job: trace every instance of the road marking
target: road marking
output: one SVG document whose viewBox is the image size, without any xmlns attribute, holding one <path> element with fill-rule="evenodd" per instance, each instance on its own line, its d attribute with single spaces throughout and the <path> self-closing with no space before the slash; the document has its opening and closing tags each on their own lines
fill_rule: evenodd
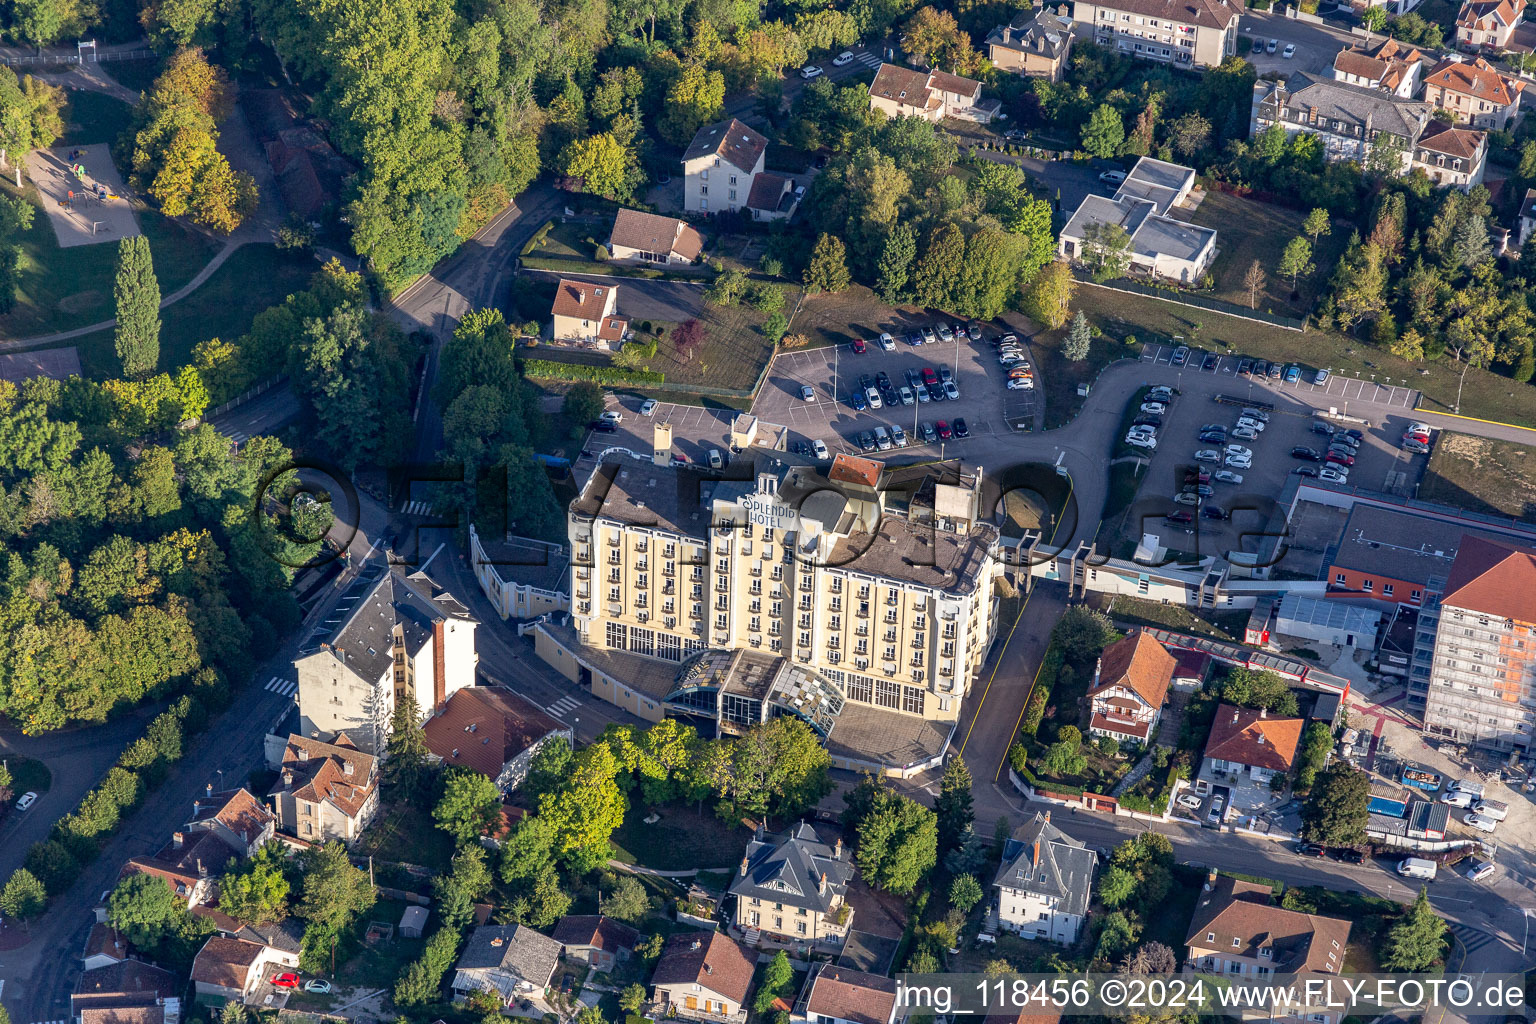
<svg viewBox="0 0 1536 1024">
<path fill-rule="evenodd" d="M 443 549 L 447 543 L 442 541 L 430 556 L 419 566 L 417 571 L 425 571 L 428 566 Z"/>
<path fill-rule="evenodd" d="M 580 710 L 581 704 L 577 701 L 567 696 L 562 696 L 544 710 L 557 717 L 563 718 L 569 712 Z"/>
<path fill-rule="evenodd" d="M 273 676 L 263 689 L 276 693 L 281 696 L 286 696 L 294 692 L 297 686 L 297 682 L 293 680 L 289 680 L 279 676 Z"/>
<path fill-rule="evenodd" d="M 412 515 L 426 516 L 434 514 L 430 502 L 424 501 L 409 501 L 401 508 L 405 514 Z"/>
</svg>

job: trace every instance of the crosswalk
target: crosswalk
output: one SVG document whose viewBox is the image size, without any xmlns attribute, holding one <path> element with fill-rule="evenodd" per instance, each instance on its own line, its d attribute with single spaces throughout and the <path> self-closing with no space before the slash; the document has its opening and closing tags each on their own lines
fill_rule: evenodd
<svg viewBox="0 0 1536 1024">
<path fill-rule="evenodd" d="M 556 717 L 563 718 L 569 712 L 579 710 L 581 706 L 579 702 L 568 696 L 563 696 L 544 709 Z"/>
<path fill-rule="evenodd" d="M 434 514 L 430 502 L 418 500 L 406 502 L 401 510 L 409 515 L 429 516 Z"/>
<path fill-rule="evenodd" d="M 1465 950 L 1464 964 L 1468 961 L 1476 962 L 1473 958 L 1475 953 L 1491 943 L 1497 941 L 1495 935 L 1458 923 L 1450 923 L 1449 928 Z"/>
<path fill-rule="evenodd" d="M 278 676 L 273 676 L 263 689 L 276 693 L 281 696 L 287 696 L 293 693 L 297 686 L 296 681 Z"/>
<path fill-rule="evenodd" d="M 882 63 L 881 59 L 876 53 L 865 52 L 857 55 L 855 59 L 857 63 L 869 68 L 876 68 Z"/>
</svg>

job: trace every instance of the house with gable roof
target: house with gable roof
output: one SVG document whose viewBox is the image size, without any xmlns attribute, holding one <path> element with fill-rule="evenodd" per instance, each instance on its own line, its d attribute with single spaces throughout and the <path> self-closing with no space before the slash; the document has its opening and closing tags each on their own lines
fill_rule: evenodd
<svg viewBox="0 0 1536 1024">
<path fill-rule="evenodd" d="M 504 794 L 516 789 L 526 777 L 532 759 L 547 741 L 572 743 L 572 729 L 529 700 L 505 688 L 473 686 L 455 692 L 440 711 L 427 721 L 423 729 L 426 744 L 433 757 L 445 765 L 467 767 L 491 779 Z"/>
<path fill-rule="evenodd" d="M 619 961 L 628 959 L 641 938 L 635 929 L 612 918 L 600 915 L 568 915 L 559 921 L 552 934 L 552 938 L 561 944 L 563 955 L 569 960 L 578 960 L 588 964 L 593 970 L 606 973 Z"/>
<path fill-rule="evenodd" d="M 896 982 L 891 978 L 872 974 L 831 963 L 818 963 L 811 969 L 789 1018 L 796 1024 L 894 1024 L 898 1008 Z"/>
<path fill-rule="evenodd" d="M 555 342 L 570 342 L 591 345 L 603 350 L 617 349 L 629 333 L 629 320 L 616 312 L 618 285 L 605 281 L 592 281 L 561 278 L 552 305 L 551 337 Z"/>
<path fill-rule="evenodd" d="M 1487 136 L 1485 132 L 1449 124 L 1436 120 L 1428 125 L 1416 144 L 1413 153 L 1412 166 L 1423 171 L 1434 184 L 1453 186 L 1467 191 L 1483 182 L 1487 149 Z"/>
<path fill-rule="evenodd" d="M 1485 49 L 1500 51 L 1507 47 L 1514 29 L 1521 19 L 1526 4 L 1524 0 L 1467 0 L 1461 7 L 1456 20 L 1456 42 L 1459 47 L 1470 50 Z"/>
<path fill-rule="evenodd" d="M 1267 786 L 1275 776 L 1288 774 L 1292 769 L 1305 720 L 1301 718 L 1272 717 L 1263 709 L 1241 708 L 1228 704 L 1220 704 L 1213 719 L 1205 750 L 1205 771 L 1218 774 L 1247 775 L 1256 783 Z"/>
<path fill-rule="evenodd" d="M 1444 59 L 1427 74 L 1424 84 L 1424 100 L 1439 110 L 1447 111 L 1458 123 L 1465 123 L 1477 128 L 1504 130 L 1517 117 L 1525 82 L 1502 74 L 1483 57 L 1470 60 Z"/>
<path fill-rule="evenodd" d="M 612 258 L 616 260 L 633 260 L 662 264 L 688 264 L 697 259 L 703 250 L 704 240 L 698 231 L 680 219 L 624 208 L 616 213 L 608 244 Z"/>
<path fill-rule="evenodd" d="M 682 157 L 684 176 L 684 211 L 708 214 L 737 211 L 746 208 L 758 178 L 765 175 L 764 162 L 768 139 L 736 118 L 725 121 L 703 126 L 698 131 Z M 781 189 L 789 180 L 776 175 L 766 175 L 777 180 Z"/>
<path fill-rule="evenodd" d="M 506 1007 L 526 998 L 543 1011 L 553 1010 L 543 1000 L 560 958 L 561 946 L 557 941 L 525 925 L 486 925 L 473 929 L 456 964 L 451 986 L 456 1003 L 476 991 L 491 993 Z"/>
<path fill-rule="evenodd" d="M 1367 45 L 1346 46 L 1336 55 L 1333 66 L 1333 79 L 1347 84 L 1380 90 L 1404 99 L 1411 99 L 1416 95 L 1428 60 L 1420 50 L 1387 36 L 1373 48 Z"/>
<path fill-rule="evenodd" d="M 996 26 L 986 38 L 989 59 L 996 68 L 1030 77 L 1042 77 L 1054 82 L 1060 80 L 1071 52 L 1076 26 L 1069 7 L 1063 3 L 1024 11 L 1007 24 Z"/>
<path fill-rule="evenodd" d="M 673 1018 L 719 1024 L 738 1024 L 746 1019 L 745 1005 L 752 988 L 756 959 L 751 949 L 722 932 L 684 931 L 669 937 L 655 966 L 652 977 L 653 1004 L 646 1015 L 656 1020 Z"/>
<path fill-rule="evenodd" d="M 999 926 L 1022 936 L 1069 945 L 1077 941 L 1088 918 L 1092 881 L 1098 856 L 1079 840 L 1073 839 L 1051 824 L 1049 811 L 1036 813 L 1035 818 L 1016 829 L 1004 848 L 1000 867 L 992 885 L 997 891 L 997 910 Z"/>
<path fill-rule="evenodd" d="M 126 959 L 104 966 L 86 969 L 76 981 L 70 1002 L 72 1018 L 78 1024 L 179 1024 L 181 1007 L 178 995 L 183 987 L 180 980 L 170 972 L 154 965 L 133 959 Z"/>
<path fill-rule="evenodd" d="M 870 106 L 890 117 L 912 116 L 935 123 L 949 117 L 986 123 L 990 121 L 1000 107 L 998 101 L 982 102 L 980 82 L 938 70 L 926 71 L 883 62 L 869 88 Z"/>
<path fill-rule="evenodd" d="M 1089 734 L 1107 736 L 1117 740 L 1147 743 L 1157 726 L 1178 661 L 1149 633 L 1138 629 L 1106 647 L 1098 660 L 1094 680 L 1087 693 L 1090 709 Z"/>
<path fill-rule="evenodd" d="M 266 797 L 281 831 L 307 842 L 322 843 L 334 838 L 350 843 L 371 823 L 379 808 L 377 759 L 357 748 L 344 732 L 332 744 L 292 734 L 283 745 L 278 763 L 279 777 Z M 268 736 L 270 762 L 273 737 Z"/>
<path fill-rule="evenodd" d="M 850 930 L 854 911 L 847 901 L 847 888 L 854 871 L 850 856 L 845 856 L 840 836 L 832 846 L 824 842 L 810 825 L 802 822 L 782 834 L 765 836 L 761 833 L 748 844 L 737 875 L 727 890 L 737 897 L 734 925 L 752 945 L 763 939 L 773 942 L 843 947 Z"/>
<path fill-rule="evenodd" d="M 251 856 L 274 835 L 276 818 L 258 798 L 244 787 L 215 793 L 210 783 L 206 788 L 204 797 L 194 803 L 193 818 L 185 826 L 187 832 L 205 831 L 214 834 L 241 856 Z"/>
</svg>

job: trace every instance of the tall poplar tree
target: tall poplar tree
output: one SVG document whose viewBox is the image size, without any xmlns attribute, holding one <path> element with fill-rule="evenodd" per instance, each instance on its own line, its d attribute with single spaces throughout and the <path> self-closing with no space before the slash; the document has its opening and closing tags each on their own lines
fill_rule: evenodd
<svg viewBox="0 0 1536 1024">
<path fill-rule="evenodd" d="M 114 291 L 117 317 L 115 344 L 125 377 L 145 379 L 155 371 L 159 357 L 160 320 L 158 312 L 161 298 L 159 285 L 154 273 L 147 237 L 140 235 L 121 240 L 119 246 L 116 279 Z"/>
</svg>

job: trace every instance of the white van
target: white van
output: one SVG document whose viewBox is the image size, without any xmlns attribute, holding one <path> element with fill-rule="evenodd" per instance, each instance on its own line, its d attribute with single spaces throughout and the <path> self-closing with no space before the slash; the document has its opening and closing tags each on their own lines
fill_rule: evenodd
<svg viewBox="0 0 1536 1024">
<path fill-rule="evenodd" d="M 1426 880 L 1432 880 L 1436 877 L 1437 867 L 1435 862 L 1423 858 L 1409 857 L 1401 861 L 1397 869 L 1398 875 Z"/>
<path fill-rule="evenodd" d="M 1472 807 L 1473 811 L 1481 817 L 1490 819 L 1496 822 L 1503 821 L 1507 817 L 1509 809 L 1507 804 L 1499 801 L 1491 800 L 1481 800 Z"/>
<path fill-rule="evenodd" d="M 1490 834 L 1494 832 L 1498 824 L 1496 820 L 1474 813 L 1470 812 L 1464 816 L 1463 821 L 1468 826 Z"/>
<path fill-rule="evenodd" d="M 1445 788 L 1450 791 L 1470 794 L 1475 799 L 1481 798 L 1484 792 L 1484 784 L 1480 782 L 1463 780 L 1451 780 Z"/>
<path fill-rule="evenodd" d="M 1440 794 L 1440 801 L 1453 807 L 1462 808 L 1470 808 L 1474 802 L 1474 796 L 1469 793 L 1448 789 Z"/>
<path fill-rule="evenodd" d="M 710 467 L 717 470 L 722 469 L 724 465 L 724 460 L 719 450 L 712 448 L 707 451 L 707 459 Z"/>
</svg>

